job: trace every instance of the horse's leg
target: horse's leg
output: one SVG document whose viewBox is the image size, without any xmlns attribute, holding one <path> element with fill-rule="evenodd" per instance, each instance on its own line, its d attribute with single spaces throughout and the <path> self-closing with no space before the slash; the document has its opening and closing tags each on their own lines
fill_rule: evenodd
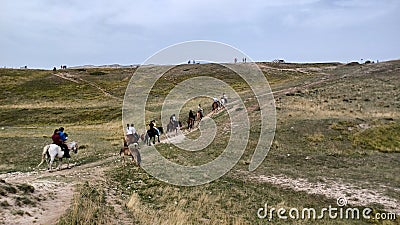
<svg viewBox="0 0 400 225">
<path fill-rule="evenodd" d="M 70 164 L 70 158 L 67 158 L 67 168 L 70 169 L 69 162 Z"/>
<path fill-rule="evenodd" d="M 123 161 L 122 159 L 122 164 L 125 165 L 126 165 L 125 158 L 125 152 L 122 157 Z"/>
<path fill-rule="evenodd" d="M 50 157 L 46 157 L 46 162 L 48 171 L 50 168 L 50 164 L 51 158 Z"/>
<path fill-rule="evenodd" d="M 42 155 L 42 160 L 41 161 L 38 165 L 37 168 L 39 168 L 44 162 L 47 158 L 45 154 Z"/>
<path fill-rule="evenodd" d="M 61 170 L 62 164 L 62 158 L 59 158 L 59 161 L 57 170 Z"/>
<path fill-rule="evenodd" d="M 158 143 L 160 143 L 160 139 L 158 134 L 157 136 L 158 140 Z"/>
<path fill-rule="evenodd" d="M 52 165 L 54 161 L 54 157 L 51 156 L 50 160 L 48 164 L 48 167 L 51 172 L 52 170 Z"/>
</svg>

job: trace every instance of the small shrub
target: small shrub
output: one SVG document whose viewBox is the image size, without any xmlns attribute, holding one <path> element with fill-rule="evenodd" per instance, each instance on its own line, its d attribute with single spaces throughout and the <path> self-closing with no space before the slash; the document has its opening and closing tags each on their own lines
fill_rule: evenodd
<svg viewBox="0 0 400 225">
<path fill-rule="evenodd" d="M 25 212 L 22 210 L 13 210 L 10 212 L 14 215 L 18 215 L 23 216 Z"/>
<path fill-rule="evenodd" d="M 322 142 L 324 139 L 325 138 L 323 134 L 320 133 L 316 133 L 312 135 L 309 135 L 305 138 L 309 141 L 314 142 Z"/>
<path fill-rule="evenodd" d="M 0 206 L 3 207 L 8 207 L 11 205 L 8 203 L 9 202 L 5 200 L 5 201 L 0 202 Z"/>
<path fill-rule="evenodd" d="M 90 75 L 97 76 L 106 75 L 107 73 L 100 71 L 93 71 L 95 72 L 91 72 Z"/>
<path fill-rule="evenodd" d="M 6 192 L 10 193 L 15 194 L 17 193 L 17 189 L 15 187 L 11 186 L 3 186 L 3 188 Z"/>
<path fill-rule="evenodd" d="M 36 206 L 36 203 L 29 198 L 24 196 L 20 197 L 19 196 L 15 198 L 16 200 L 16 205 L 20 206 L 27 205 Z"/>
<path fill-rule="evenodd" d="M 34 192 L 34 187 L 28 184 L 19 184 L 18 186 L 17 184 L 17 188 L 21 191 L 25 193 L 23 194 L 32 193 Z"/>
</svg>

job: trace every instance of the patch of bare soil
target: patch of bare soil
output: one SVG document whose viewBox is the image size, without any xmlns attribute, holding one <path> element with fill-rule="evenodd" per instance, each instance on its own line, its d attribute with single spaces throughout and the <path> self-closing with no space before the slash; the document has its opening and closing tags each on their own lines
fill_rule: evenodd
<svg viewBox="0 0 400 225">
<path fill-rule="evenodd" d="M 0 201 L 3 207 L 0 211 L 0 224 L 54 224 L 58 219 L 68 208 L 71 203 L 74 189 L 72 183 L 60 182 L 45 180 L 37 180 L 32 178 L 37 176 L 33 173 L 15 173 L 11 174 L 6 174 L 8 178 L 2 179 L 2 189 L 4 191 L 0 197 Z"/>
<path fill-rule="evenodd" d="M 104 171 L 110 167 L 104 164 L 108 162 L 115 161 L 117 157 L 113 156 L 97 162 L 78 166 L 73 164 L 71 169 L 64 169 L 57 171 L 51 173 L 45 170 L 36 171 L 23 173 L 19 172 L 9 173 L 0 175 L 0 224 L 55 224 L 71 205 L 73 198 L 75 185 L 87 181 L 101 185 L 106 183 Z M 116 224 L 124 223 L 130 220 L 123 210 L 113 190 L 106 190 L 106 199 L 110 206 L 113 206 L 118 218 Z"/>
<path fill-rule="evenodd" d="M 309 194 L 323 195 L 329 198 L 337 199 L 341 198 L 345 198 L 348 204 L 355 206 L 362 205 L 360 206 L 365 206 L 376 203 L 381 205 L 389 212 L 400 214 L 400 202 L 385 195 L 382 190 L 362 188 L 361 186 L 343 182 L 339 180 L 329 180 L 324 178 L 322 182 L 311 182 L 305 179 L 299 178 L 295 179 L 287 177 L 284 175 L 276 175 L 268 176 L 260 175 L 262 176 L 252 177 L 250 179 L 262 182 L 265 182 L 298 191 L 303 191 Z"/>
</svg>

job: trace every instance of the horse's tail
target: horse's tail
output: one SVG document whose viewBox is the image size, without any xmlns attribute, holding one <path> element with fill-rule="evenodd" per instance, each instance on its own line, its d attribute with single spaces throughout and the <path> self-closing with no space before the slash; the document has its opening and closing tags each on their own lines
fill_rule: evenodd
<svg viewBox="0 0 400 225">
<path fill-rule="evenodd" d="M 138 144 L 134 143 L 132 147 L 131 145 L 129 148 L 129 150 L 133 158 L 136 162 L 136 163 L 140 168 L 141 162 L 141 156 L 139 150 L 139 148 Z"/>
<path fill-rule="evenodd" d="M 40 163 L 38 164 L 37 168 L 43 164 L 46 158 L 46 156 L 50 147 L 50 145 L 46 145 L 43 149 L 42 155 L 42 159 Z"/>
<path fill-rule="evenodd" d="M 128 146 L 126 138 L 121 138 L 123 139 L 124 147 L 127 147 Z"/>
</svg>

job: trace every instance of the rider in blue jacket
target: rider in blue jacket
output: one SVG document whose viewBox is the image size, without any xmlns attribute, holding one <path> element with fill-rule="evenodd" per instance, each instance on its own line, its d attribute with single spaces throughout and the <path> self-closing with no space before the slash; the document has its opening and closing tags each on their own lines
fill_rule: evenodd
<svg viewBox="0 0 400 225">
<path fill-rule="evenodd" d="M 61 139 L 63 142 L 67 140 L 68 138 L 66 134 L 65 132 L 64 134 L 64 129 L 65 128 L 61 127 L 59 129 L 59 135 Z"/>
<path fill-rule="evenodd" d="M 70 158 L 69 150 L 67 145 L 65 143 L 66 140 L 67 142 L 68 136 L 64 131 L 64 129 L 65 128 L 61 127 L 59 129 L 59 135 L 62 142 L 62 148 L 64 152 L 64 157 L 66 158 Z"/>
</svg>

